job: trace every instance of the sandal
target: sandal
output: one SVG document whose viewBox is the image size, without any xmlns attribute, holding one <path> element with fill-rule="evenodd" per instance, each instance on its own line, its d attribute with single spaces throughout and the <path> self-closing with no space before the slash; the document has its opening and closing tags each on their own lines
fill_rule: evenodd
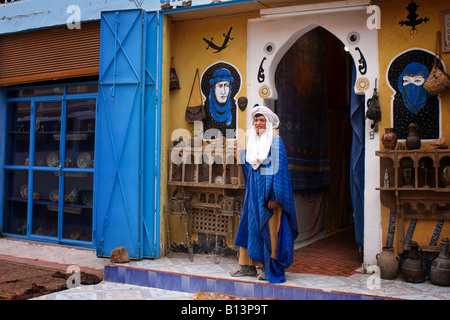
<svg viewBox="0 0 450 320">
<path fill-rule="evenodd" d="M 258 280 L 262 280 L 262 281 L 266 280 L 265 275 L 264 269 L 258 276 L 257 278 Z"/>
<path fill-rule="evenodd" d="M 230 271 L 230 275 L 234 277 L 249 276 L 256 276 L 257 274 L 257 272 L 255 266 L 242 266 L 240 265 L 235 271 L 231 272 Z"/>
</svg>

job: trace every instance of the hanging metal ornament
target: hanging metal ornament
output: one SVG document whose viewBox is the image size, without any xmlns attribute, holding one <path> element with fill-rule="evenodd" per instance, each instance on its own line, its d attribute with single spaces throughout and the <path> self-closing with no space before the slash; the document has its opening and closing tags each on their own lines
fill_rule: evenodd
<svg viewBox="0 0 450 320">
<path fill-rule="evenodd" d="M 170 82 L 169 86 L 170 90 L 176 89 L 180 89 L 179 81 L 175 68 L 174 69 L 173 56 L 172 58 L 172 64 L 170 70 Z"/>
<path fill-rule="evenodd" d="M 241 97 L 239 98 L 238 99 L 238 106 L 241 111 L 244 111 L 246 109 L 248 102 L 248 101 L 247 97 Z"/>
<path fill-rule="evenodd" d="M 374 129 L 377 123 L 377 122 L 381 120 L 381 110 L 379 102 L 379 98 L 378 94 L 376 81 L 375 80 L 375 85 L 374 92 L 372 98 L 368 99 L 367 104 L 368 110 L 367 108 L 366 117 L 367 118 L 374 121 L 373 122 L 370 128 Z"/>
</svg>

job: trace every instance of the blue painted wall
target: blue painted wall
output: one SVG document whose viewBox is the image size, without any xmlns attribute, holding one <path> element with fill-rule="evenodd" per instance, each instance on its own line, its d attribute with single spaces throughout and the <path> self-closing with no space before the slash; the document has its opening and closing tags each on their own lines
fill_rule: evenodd
<svg viewBox="0 0 450 320">
<path fill-rule="evenodd" d="M 0 5 L 0 34 L 4 34 L 42 28 L 64 25 L 69 22 L 78 15 L 77 8 L 70 7 L 76 5 L 79 9 L 80 22 L 99 20 L 102 11 L 140 8 L 149 11 L 155 11 L 160 10 L 162 4 L 168 0 L 106 0 L 102 1 L 82 0 L 50 0 L 46 1 L 38 0 L 29 0 L 27 1 L 20 1 L 4 5 Z M 211 0 L 192 0 L 192 6 L 211 4 Z M 181 6 L 184 0 L 171 0 L 171 6 Z M 228 2 L 234 0 L 221 0 L 221 2 Z"/>
</svg>

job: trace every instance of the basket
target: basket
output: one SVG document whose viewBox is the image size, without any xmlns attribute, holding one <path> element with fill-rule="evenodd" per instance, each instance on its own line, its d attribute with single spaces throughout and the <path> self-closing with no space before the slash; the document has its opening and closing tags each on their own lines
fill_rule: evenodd
<svg viewBox="0 0 450 320">
<path fill-rule="evenodd" d="M 440 32 L 437 32 L 437 45 L 434 65 L 428 77 L 423 86 L 426 91 L 432 96 L 435 96 L 450 88 L 450 79 L 449 75 L 444 72 L 439 66 L 438 59 L 438 50 L 440 58 L 441 54 Z"/>
<path fill-rule="evenodd" d="M 450 77 L 443 71 L 438 67 L 434 66 L 429 75 L 429 76 L 423 86 L 424 86 L 425 89 L 431 96 L 435 96 L 450 88 Z"/>
</svg>

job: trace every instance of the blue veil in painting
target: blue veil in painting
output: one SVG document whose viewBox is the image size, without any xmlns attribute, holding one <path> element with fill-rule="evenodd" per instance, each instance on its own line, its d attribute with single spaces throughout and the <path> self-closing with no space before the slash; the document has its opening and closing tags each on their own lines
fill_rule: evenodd
<svg viewBox="0 0 450 320">
<path fill-rule="evenodd" d="M 231 110 L 232 106 L 230 99 L 231 89 L 231 84 L 233 83 L 234 79 L 228 70 L 223 68 L 216 71 L 213 76 L 210 80 L 211 89 L 209 95 L 209 101 L 210 103 L 209 108 L 212 118 L 218 122 L 224 122 L 226 119 L 226 124 L 229 125 L 231 124 L 232 118 Z M 230 82 L 230 88 L 226 102 L 223 104 L 218 103 L 215 97 L 215 84 L 221 81 L 226 81 Z"/>
<path fill-rule="evenodd" d="M 413 62 L 408 64 L 400 75 L 398 79 L 398 88 L 402 96 L 404 105 L 413 113 L 417 115 L 420 110 L 425 106 L 429 97 L 428 93 L 423 86 L 424 81 L 428 78 L 429 74 L 428 68 L 423 65 L 417 62 Z"/>
</svg>

